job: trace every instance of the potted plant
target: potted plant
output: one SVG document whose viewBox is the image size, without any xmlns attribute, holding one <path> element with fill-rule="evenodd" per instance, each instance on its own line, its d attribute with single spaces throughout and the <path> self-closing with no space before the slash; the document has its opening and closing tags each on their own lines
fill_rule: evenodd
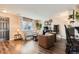
<svg viewBox="0 0 79 59">
<path fill-rule="evenodd" d="M 75 16 L 76 20 L 79 20 L 79 12 L 77 11 L 75 12 L 72 13 L 74 14 L 70 14 L 68 19 L 74 19 Z"/>
<path fill-rule="evenodd" d="M 37 30 L 41 30 L 42 26 L 42 24 L 38 22 L 37 21 L 36 26 Z"/>
</svg>

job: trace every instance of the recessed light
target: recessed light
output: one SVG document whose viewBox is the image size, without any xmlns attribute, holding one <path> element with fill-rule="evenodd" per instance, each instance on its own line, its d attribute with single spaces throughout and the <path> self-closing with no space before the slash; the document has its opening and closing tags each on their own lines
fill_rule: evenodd
<svg viewBox="0 0 79 59">
<path fill-rule="evenodd" d="M 2 10 L 2 12 L 7 13 L 7 10 Z"/>
</svg>

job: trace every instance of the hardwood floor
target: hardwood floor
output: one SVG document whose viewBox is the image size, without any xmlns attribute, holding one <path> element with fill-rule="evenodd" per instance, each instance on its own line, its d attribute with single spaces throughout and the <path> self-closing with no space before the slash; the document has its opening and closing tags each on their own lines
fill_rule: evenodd
<svg viewBox="0 0 79 59">
<path fill-rule="evenodd" d="M 38 43 L 39 42 L 32 41 L 28 41 L 23 47 L 21 51 L 21 53 L 30 54 L 65 54 L 65 40 L 58 40 L 55 44 L 55 46 L 49 49 L 45 49 L 39 46 Z"/>
<path fill-rule="evenodd" d="M 0 54 L 14 54 L 19 53 L 23 43 L 24 42 L 19 40 L 17 41 L 0 41 Z"/>
<path fill-rule="evenodd" d="M 18 40 L 14 41 L 1 41 L 0 44 L 0 53 L 3 54 L 65 54 L 65 40 L 58 40 L 55 44 L 55 46 L 49 49 L 45 49 L 39 46 L 38 43 L 38 42 L 31 40 L 27 41 L 21 40 Z"/>
</svg>

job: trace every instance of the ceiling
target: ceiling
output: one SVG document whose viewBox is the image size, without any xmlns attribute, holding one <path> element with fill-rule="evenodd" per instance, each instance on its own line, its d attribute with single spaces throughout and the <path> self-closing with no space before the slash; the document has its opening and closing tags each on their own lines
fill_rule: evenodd
<svg viewBox="0 0 79 59">
<path fill-rule="evenodd" d="M 29 17 L 30 17 L 34 19 L 39 19 L 37 18 L 43 19 L 48 18 L 46 17 L 52 16 L 58 13 L 60 13 L 67 10 L 71 10 L 74 9 L 75 5 L 71 4 L 1 4 L 0 6 L 0 10 L 6 10 L 10 12 L 16 13 L 18 15 Z"/>
</svg>

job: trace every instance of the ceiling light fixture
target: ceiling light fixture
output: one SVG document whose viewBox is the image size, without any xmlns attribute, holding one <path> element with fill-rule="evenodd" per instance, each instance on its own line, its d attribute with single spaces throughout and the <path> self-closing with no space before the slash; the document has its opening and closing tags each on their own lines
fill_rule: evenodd
<svg viewBox="0 0 79 59">
<path fill-rule="evenodd" d="M 7 13 L 7 10 L 2 10 L 2 12 Z"/>
</svg>

